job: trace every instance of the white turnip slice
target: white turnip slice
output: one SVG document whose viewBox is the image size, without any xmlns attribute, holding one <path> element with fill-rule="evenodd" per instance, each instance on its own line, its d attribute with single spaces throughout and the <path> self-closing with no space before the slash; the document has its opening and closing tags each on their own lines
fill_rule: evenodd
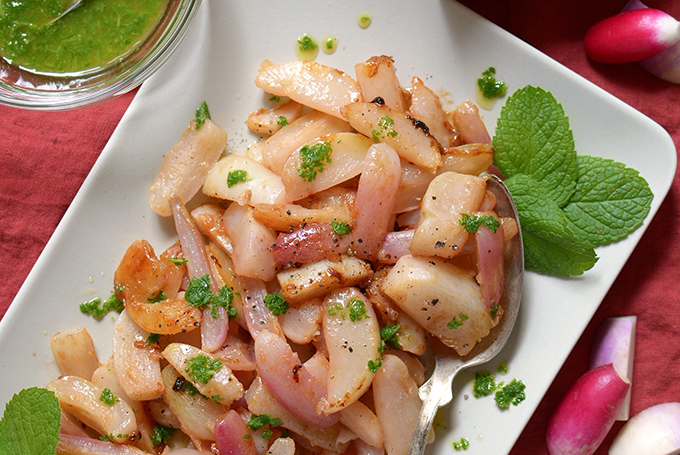
<svg viewBox="0 0 680 455">
<path fill-rule="evenodd" d="M 636 316 L 611 317 L 602 322 L 593 341 L 590 354 L 590 369 L 610 363 L 614 364 L 630 382 L 632 382 L 635 344 Z M 628 420 L 629 416 L 631 392 L 629 390 L 621 410 L 617 416 L 617 420 Z"/>
<path fill-rule="evenodd" d="M 406 108 L 406 104 L 403 91 L 397 78 L 393 59 L 388 56 L 383 55 L 371 57 L 364 62 L 355 65 L 355 71 L 364 101 L 371 101 L 377 97 L 381 97 L 386 105 L 393 109 L 404 112 Z"/>
<path fill-rule="evenodd" d="M 668 402 L 649 407 L 635 415 L 624 425 L 614 439 L 609 450 L 609 455 L 676 455 L 680 454 L 680 402 Z"/>
<path fill-rule="evenodd" d="M 564 397 L 553 413 L 548 423 L 546 438 L 548 450 L 551 455 L 592 455 L 600 445 L 615 422 L 616 417 L 622 406 L 630 385 L 613 364 L 607 364 L 588 371 L 578 379 Z"/>
</svg>

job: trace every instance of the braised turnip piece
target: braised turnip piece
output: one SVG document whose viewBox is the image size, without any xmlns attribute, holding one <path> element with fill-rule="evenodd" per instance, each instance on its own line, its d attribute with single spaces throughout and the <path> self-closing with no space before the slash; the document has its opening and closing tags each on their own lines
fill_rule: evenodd
<svg viewBox="0 0 680 455">
<path fill-rule="evenodd" d="M 455 109 L 452 114 L 455 127 L 460 133 L 462 142 L 466 144 L 471 143 L 481 143 L 492 144 L 492 142 L 485 125 L 481 119 L 477 106 L 471 101 L 467 100 Z"/>
<path fill-rule="evenodd" d="M 179 265 L 157 258 L 151 245 L 145 240 L 137 240 L 129 247 L 114 274 L 115 289 L 119 291 L 115 294 L 122 300 L 129 315 L 140 327 L 149 332 L 163 335 L 174 334 L 195 329 L 199 326 L 202 318 L 201 310 L 188 304 L 182 295 L 177 294 L 186 270 L 185 265 Z M 152 302 L 157 299 L 163 291 L 168 298 L 159 302 Z"/>
<path fill-rule="evenodd" d="M 282 64 L 274 64 L 268 60 L 264 60 L 258 69 L 258 74 L 255 80 L 255 85 L 269 93 L 279 96 L 286 96 L 302 104 L 323 112 L 341 118 L 340 109 L 347 104 L 363 100 L 358 85 L 349 75 L 341 71 L 313 61 L 294 61 Z"/>
<path fill-rule="evenodd" d="M 401 213 L 411 211 L 419 208 L 423 197 L 430 183 L 436 175 L 432 172 L 401 159 L 401 178 L 399 182 L 399 186 L 393 210 L 394 213 Z"/>
<path fill-rule="evenodd" d="M 211 203 L 207 203 L 199 206 L 191 211 L 191 215 L 201 233 L 219 245 L 222 249 L 228 253 L 233 253 L 233 246 L 225 228 L 222 223 L 222 216 L 224 212 L 224 208 Z"/>
<path fill-rule="evenodd" d="M 505 236 L 503 230 L 503 228 L 494 212 L 476 212 L 474 216 L 491 217 L 499 222 L 495 230 L 484 225 L 480 226 L 474 235 L 477 248 L 477 255 L 478 273 L 477 278 L 482 290 L 484 302 L 488 310 L 497 309 L 494 313 L 496 320 L 500 318 L 502 311 L 498 306 L 503 292 L 505 280 L 504 267 Z"/>
<path fill-rule="evenodd" d="M 283 331 L 286 337 L 294 343 L 301 344 L 306 344 L 312 341 L 313 338 L 320 335 L 320 327 L 322 316 L 321 300 L 317 299 L 313 299 L 300 305 L 299 307 L 291 307 L 283 314 L 278 317 Z"/>
<path fill-rule="evenodd" d="M 243 301 L 244 318 L 250 335 L 254 338 L 263 330 L 282 336 L 283 334 L 278 318 L 267 308 L 265 301 L 265 297 L 268 293 L 264 282 L 260 280 L 239 275 L 238 279 Z"/>
<path fill-rule="evenodd" d="M 169 203 L 170 199 L 174 196 L 178 197 L 184 202 L 189 201 L 199 190 L 209 170 L 218 159 L 226 147 L 227 139 L 227 133 L 210 120 L 206 119 L 204 124 L 198 128 L 193 120 L 178 142 L 165 157 L 158 174 L 150 189 L 150 207 L 161 216 L 168 216 L 172 214 Z"/>
<path fill-rule="evenodd" d="M 112 437 L 113 442 L 122 443 L 134 440 L 137 434 L 137 425 L 133 411 L 127 403 L 113 396 L 109 396 L 109 392 L 87 380 L 76 376 L 63 376 L 48 383 L 46 389 L 54 392 L 62 410 L 70 413 L 87 425 L 103 435 Z"/>
<path fill-rule="evenodd" d="M 470 273 L 438 258 L 426 257 L 403 256 L 391 270 L 382 285 L 382 290 L 421 326 L 448 346 L 456 350 L 459 355 L 466 355 L 480 339 L 488 335 L 493 324 L 492 317 L 483 302 L 481 289 Z"/>
<path fill-rule="evenodd" d="M 371 57 L 366 62 L 355 64 L 355 70 L 358 82 L 364 100 L 370 101 L 378 97 L 382 98 L 385 104 L 389 107 L 398 111 L 404 112 L 406 109 L 406 103 L 404 99 L 403 92 L 396 75 L 393 59 L 388 56 L 383 55 Z"/>
<path fill-rule="evenodd" d="M 371 261 L 375 260 L 389 228 L 401 176 L 401 169 L 399 157 L 392 147 L 386 144 L 373 144 L 368 150 L 363 164 L 358 186 L 355 206 L 357 214 L 354 228 L 350 234 L 351 247 L 356 257 Z"/>
<path fill-rule="evenodd" d="M 399 329 L 396 334 L 399 345 L 403 351 L 409 352 L 419 356 L 424 354 L 427 348 L 427 332 L 419 325 L 409 315 L 402 311 L 399 311 L 398 319 L 394 322 L 399 325 Z"/>
<path fill-rule="evenodd" d="M 410 162 L 422 167 L 433 170 L 441 164 L 441 146 L 429 133 L 425 125 L 410 118 L 403 113 L 375 103 L 358 102 L 349 104 L 342 108 L 342 114 L 355 129 L 365 135 L 373 138 L 377 142 L 383 142 L 394 148 L 399 156 Z"/>
<path fill-rule="evenodd" d="M 286 159 L 296 150 L 317 138 L 335 133 L 352 131 L 351 127 L 346 121 L 319 111 L 312 111 L 286 126 L 274 135 L 266 139 L 260 140 L 248 148 L 246 155 L 252 159 L 261 163 L 277 174 L 281 174 Z"/>
<path fill-rule="evenodd" d="M 333 208 L 310 209 L 296 204 L 277 204 L 271 205 L 259 204 L 254 207 L 253 217 L 267 226 L 277 231 L 285 232 L 293 230 L 310 223 L 324 223 L 329 224 L 333 221 L 348 224 L 352 224 L 352 216 L 349 209 L 339 211 Z"/>
<path fill-rule="evenodd" d="M 127 396 L 136 401 L 147 401 L 162 397 L 163 387 L 160 364 L 161 357 L 158 346 L 146 343 L 150 333 L 137 325 L 128 314 L 127 311 L 123 311 L 119 317 L 114 328 L 113 345 L 113 361 L 116 375 L 119 383 Z"/>
<path fill-rule="evenodd" d="M 228 406 L 243 395 L 244 388 L 229 368 L 209 353 L 188 344 L 172 343 L 163 352 L 164 357 L 186 380 L 191 381 L 199 392 L 224 405 Z"/>
<path fill-rule="evenodd" d="M 278 417 L 283 421 L 282 426 L 307 439 L 311 444 L 327 450 L 336 451 L 336 440 L 342 427 L 339 423 L 323 428 L 319 428 L 305 424 L 283 407 L 263 384 L 261 378 L 257 377 L 253 382 L 245 395 L 249 410 L 254 414 L 259 415 L 265 414 Z"/>
<path fill-rule="evenodd" d="M 277 275 L 277 279 L 281 287 L 281 294 L 290 305 L 297 305 L 312 298 L 322 297 L 331 291 L 338 288 L 358 285 L 371 276 L 372 272 L 369 264 L 357 258 L 348 256 L 341 256 L 340 260 L 336 262 L 328 260 L 324 260 L 297 268 L 286 269 Z"/>
<path fill-rule="evenodd" d="M 180 422 L 182 431 L 192 438 L 208 441 L 215 441 L 214 428 L 218 419 L 228 411 L 226 407 L 202 395 L 189 390 L 190 386 L 187 381 L 169 364 L 162 370 L 162 374 L 165 387 L 163 398 L 171 411 Z"/>
<path fill-rule="evenodd" d="M 219 288 L 227 286 L 232 290 L 233 298 L 231 305 L 236 311 L 237 322 L 245 328 L 243 304 L 238 281 L 232 260 L 220 247 L 210 242 L 206 247 L 207 256 L 215 279 Z"/>
<path fill-rule="evenodd" d="M 355 402 L 343 408 L 340 412 L 340 422 L 353 432 L 363 441 L 373 447 L 383 447 L 383 432 L 377 417 L 370 408 L 360 401 Z"/>
<path fill-rule="evenodd" d="M 469 233 L 459 222 L 463 213 L 469 214 L 478 210 L 485 196 L 486 188 L 486 182 L 484 178 L 451 172 L 447 172 L 436 177 L 431 183 L 423 199 L 418 226 L 414 234 L 410 249 L 415 255 L 451 258 L 460 252 L 468 238 Z"/>
<path fill-rule="evenodd" d="M 230 410 L 227 414 L 223 416 L 217 421 L 214 429 L 217 448 L 219 449 L 219 453 L 238 455 L 256 455 L 257 453 L 252 438 L 252 434 L 241 416 L 234 410 Z"/>
<path fill-rule="evenodd" d="M 413 77 L 411 91 L 411 103 L 409 109 L 410 116 L 426 124 L 430 133 L 439 143 L 443 148 L 453 147 L 459 143 L 459 133 L 455 131 L 448 119 L 442 107 L 439 97 L 426 86 L 421 79 L 417 77 Z"/>
<path fill-rule="evenodd" d="M 342 409 L 356 401 L 369 387 L 375 371 L 369 366 L 379 360 L 380 330 L 375 312 L 365 296 L 355 288 L 338 289 L 325 297 L 323 304 L 323 333 L 329 355 L 329 365 L 327 395 L 322 399 L 318 409 L 327 415 Z"/>
<path fill-rule="evenodd" d="M 280 176 L 271 171 L 264 166 L 246 156 L 230 154 L 219 160 L 209 171 L 202 188 L 203 193 L 212 197 L 234 201 L 241 205 L 268 204 L 281 203 L 286 201 L 285 189 Z"/>
<path fill-rule="evenodd" d="M 395 264 L 402 255 L 410 254 L 410 247 L 415 230 L 410 228 L 409 230 L 389 232 L 386 236 L 384 242 L 382 243 L 377 255 L 376 261 L 387 264 Z"/>
<path fill-rule="evenodd" d="M 367 151 L 373 142 L 364 136 L 354 133 L 338 133 L 322 137 L 312 143 L 307 144 L 294 152 L 286 161 L 282 173 L 282 180 L 286 189 L 286 195 L 289 201 L 296 201 L 344 182 L 360 174 Z"/>
<path fill-rule="evenodd" d="M 246 120 L 246 124 L 251 131 L 258 134 L 271 135 L 281 129 L 281 127 L 291 123 L 298 119 L 301 116 L 303 105 L 292 100 L 290 100 L 271 109 L 267 109 L 261 108 L 251 113 Z"/>
<path fill-rule="evenodd" d="M 407 367 L 410 375 L 413 379 L 419 388 L 424 383 L 426 378 L 425 373 L 426 373 L 425 368 L 419 359 L 419 358 L 403 350 L 390 349 L 385 350 L 385 353 L 397 356 Z"/>
<path fill-rule="evenodd" d="M 89 455 L 93 454 L 104 455 L 148 455 L 148 452 L 144 451 L 133 446 L 117 444 L 113 443 L 85 437 L 66 435 L 61 434 L 55 452 L 56 455 Z"/>
<path fill-rule="evenodd" d="M 222 363 L 233 371 L 254 371 L 256 368 L 252 342 L 248 342 L 233 334 L 231 329 L 224 345 L 219 350 L 212 353 L 212 355 L 219 359 Z"/>
<path fill-rule="evenodd" d="M 91 378 L 93 373 L 99 366 L 99 362 L 96 355 L 94 345 L 91 337 L 86 328 L 83 327 L 59 332 L 52 336 L 50 344 L 56 363 L 60 370 L 62 375 L 73 375 L 85 378 Z"/>
<path fill-rule="evenodd" d="M 132 399 L 125 393 L 118 380 L 115 370 L 113 359 L 110 359 L 100 366 L 92 375 L 92 383 L 102 388 L 110 390 L 114 396 L 126 402 L 130 407 L 134 413 L 139 433 L 139 438 L 136 443 L 136 447 L 153 453 L 153 443 L 151 440 L 154 430 L 155 422 L 148 414 L 144 408 L 144 403 Z"/>
<path fill-rule="evenodd" d="M 144 402 L 145 406 L 145 409 L 154 420 L 160 425 L 172 428 L 181 428 L 181 424 L 178 418 L 173 414 L 165 401 L 161 398 L 156 400 Z"/>
<path fill-rule="evenodd" d="M 268 281 L 273 279 L 276 273 L 276 263 L 272 250 L 272 246 L 276 240 L 276 234 L 270 229 L 253 218 L 253 208 L 232 203 L 227 209 L 222 217 L 222 221 L 233 244 L 233 251 L 232 258 L 236 274 Z"/>
<path fill-rule="evenodd" d="M 376 412 L 383 431 L 385 449 L 389 455 L 404 455 L 408 453 L 409 448 L 422 403 L 418 395 L 418 388 L 415 382 L 411 377 L 405 364 L 397 356 L 386 354 L 382 360 L 382 367 L 378 369 L 373 382 L 373 394 Z"/>
<path fill-rule="evenodd" d="M 338 415 L 323 416 L 317 411 L 320 401 L 326 392 L 325 388 L 301 363 L 298 356 L 291 348 L 283 337 L 264 330 L 255 337 L 255 356 L 260 378 L 267 389 L 283 407 L 300 421 L 309 426 L 320 428 L 324 428 L 334 424 L 340 419 Z"/>
<path fill-rule="evenodd" d="M 294 455 L 296 451 L 295 441 L 290 437 L 278 437 L 272 444 L 267 451 L 267 455 Z"/>
<path fill-rule="evenodd" d="M 273 251 L 277 263 L 284 264 L 304 264 L 316 262 L 325 259 L 338 260 L 341 254 L 346 253 L 350 243 L 350 236 L 337 234 L 330 224 L 312 222 L 289 233 L 279 233 Z"/>
<path fill-rule="evenodd" d="M 493 155 L 494 151 L 491 145 L 486 143 L 471 143 L 449 148 L 445 148 L 442 157 L 442 166 L 436 170 L 440 174 L 448 171 L 452 171 L 465 174 L 478 175 L 482 172 L 487 170 L 493 163 Z"/>
</svg>

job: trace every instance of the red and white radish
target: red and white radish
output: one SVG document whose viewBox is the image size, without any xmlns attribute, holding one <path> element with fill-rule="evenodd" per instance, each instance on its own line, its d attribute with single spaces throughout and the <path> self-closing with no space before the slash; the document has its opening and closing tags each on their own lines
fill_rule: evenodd
<svg viewBox="0 0 680 455">
<path fill-rule="evenodd" d="M 609 455 L 637 455 L 643 453 L 649 455 L 672 455 L 680 453 L 680 402 L 670 402 L 652 406 L 633 416 L 621 429 L 610 446 Z"/>
<path fill-rule="evenodd" d="M 680 23 L 668 14 L 660 10 L 651 8 L 646 8 L 626 11 L 598 22 L 589 29 L 584 38 L 584 44 L 587 55 L 593 60 L 605 63 L 612 63 L 635 62 L 656 55 L 680 41 Z"/>
<path fill-rule="evenodd" d="M 590 368 L 592 369 L 612 362 L 631 383 L 633 375 L 633 365 L 635 344 L 636 316 L 626 316 L 624 317 L 615 317 L 606 319 L 600 326 L 595 336 L 591 349 Z M 616 420 L 628 421 L 631 394 L 629 389 L 623 405 Z"/>
<path fill-rule="evenodd" d="M 617 415 L 621 408 L 630 384 L 616 368 L 612 363 L 590 370 L 578 379 L 555 410 L 548 424 L 546 439 L 549 453 L 553 455 L 591 455 L 598 448 L 613 425 Z"/>
</svg>

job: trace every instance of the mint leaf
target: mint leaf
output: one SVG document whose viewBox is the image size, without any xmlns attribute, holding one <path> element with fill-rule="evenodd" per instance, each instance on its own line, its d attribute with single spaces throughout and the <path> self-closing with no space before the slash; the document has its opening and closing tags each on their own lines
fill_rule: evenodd
<svg viewBox="0 0 680 455">
<path fill-rule="evenodd" d="M 564 211 L 551 199 L 545 196 L 543 186 L 528 176 L 522 174 L 510 178 L 505 182 L 513 196 L 519 215 L 523 238 L 525 261 L 525 268 L 540 273 L 561 276 L 579 275 L 593 267 L 597 259 L 594 249 L 590 244 L 576 237 L 574 233 L 568 227 L 569 222 Z"/>
<path fill-rule="evenodd" d="M 542 184 L 543 193 L 548 195 L 561 207 L 567 203 L 575 190 L 578 173 L 573 138 L 568 119 L 562 107 L 550 93 L 538 87 L 527 86 L 516 91 L 508 99 L 501 111 L 493 140 L 494 156 L 494 163 L 506 177 L 510 177 L 519 174 L 526 174 Z"/>
<path fill-rule="evenodd" d="M 29 455 L 54 454 L 59 440 L 61 410 L 58 401 L 53 392 L 41 388 L 33 387 L 15 394 L 6 406 L 3 417 L 0 421 L 0 454 Z"/>
<path fill-rule="evenodd" d="M 646 180 L 635 170 L 627 167 L 623 164 L 610 159 L 588 156 L 579 156 L 577 161 L 579 173 L 576 191 L 564 209 L 571 230 L 580 238 L 594 245 L 604 245 L 620 240 L 640 226 L 649 212 L 653 195 Z"/>
</svg>

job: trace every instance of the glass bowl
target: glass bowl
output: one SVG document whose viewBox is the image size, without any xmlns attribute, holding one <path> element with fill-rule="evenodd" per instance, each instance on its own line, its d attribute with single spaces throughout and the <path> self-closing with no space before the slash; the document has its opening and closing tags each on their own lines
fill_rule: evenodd
<svg viewBox="0 0 680 455">
<path fill-rule="evenodd" d="M 54 111 L 79 108 L 103 102 L 134 89 L 158 69 L 167 59 L 177 47 L 185 35 L 200 5 L 201 0 L 169 0 L 165 13 L 157 26 L 145 41 L 134 51 L 115 63 L 93 70 L 81 73 L 57 74 L 37 74 L 12 65 L 0 57 L 0 103 L 16 107 Z"/>
</svg>

